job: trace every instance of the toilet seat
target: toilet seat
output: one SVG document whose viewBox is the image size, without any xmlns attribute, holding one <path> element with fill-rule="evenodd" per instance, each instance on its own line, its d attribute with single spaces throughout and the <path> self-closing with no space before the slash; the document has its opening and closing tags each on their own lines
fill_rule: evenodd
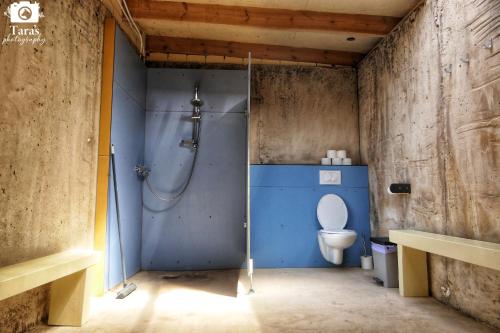
<svg viewBox="0 0 500 333">
<path fill-rule="evenodd" d="M 353 230 L 349 230 L 347 229 L 335 231 L 330 231 L 322 229 L 323 230 L 319 230 L 319 233 L 322 234 L 355 234 L 357 233 Z"/>
<path fill-rule="evenodd" d="M 346 225 L 348 218 L 348 213 L 347 208 L 343 200 L 338 196 L 334 194 L 325 194 L 319 201 L 317 207 L 317 218 L 323 229 L 322 232 L 329 233 L 342 233 Z"/>
</svg>

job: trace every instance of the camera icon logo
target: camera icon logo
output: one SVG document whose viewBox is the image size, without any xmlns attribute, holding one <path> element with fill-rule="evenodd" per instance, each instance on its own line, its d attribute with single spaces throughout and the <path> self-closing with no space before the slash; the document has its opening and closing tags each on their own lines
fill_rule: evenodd
<svg viewBox="0 0 500 333">
<path fill-rule="evenodd" d="M 14 2 L 9 6 L 4 14 L 10 18 L 11 23 L 38 23 L 40 18 L 44 16 L 40 12 L 40 7 L 38 2 L 31 3 L 31 1 L 20 1 L 18 2 Z"/>
</svg>

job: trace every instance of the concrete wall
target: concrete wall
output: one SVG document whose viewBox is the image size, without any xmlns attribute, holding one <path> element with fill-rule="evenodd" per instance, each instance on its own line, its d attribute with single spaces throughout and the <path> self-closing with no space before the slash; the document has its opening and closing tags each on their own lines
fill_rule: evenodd
<svg viewBox="0 0 500 333">
<path fill-rule="evenodd" d="M 387 235 L 387 230 L 393 228 L 409 228 L 493 242 L 500 242 L 500 59 L 500 24 L 500 4 L 497 0 L 474 1 L 428 0 L 360 64 L 358 74 L 360 110 L 361 150 L 362 163 L 369 164 L 372 227 L 376 235 Z M 500 272 L 491 270 L 436 256 L 430 256 L 430 273 L 432 294 L 441 301 L 494 326 L 500 327 Z M 389 196 L 385 190 L 391 182 L 411 182 L 413 193 L 409 196 Z"/>
<path fill-rule="evenodd" d="M 43 46 L 9 44 L 0 46 L 0 267 L 53 253 L 73 247 L 88 247 L 92 246 L 94 221 L 101 66 L 101 57 L 104 10 L 99 0 L 83 1 L 41 1 L 45 16 L 39 23 L 39 28 L 48 40 Z M 42 287 L 0 302 L 0 332 L 14 332 L 21 331 L 34 324 L 46 315 L 48 288 Z M 4 37 L 9 31 L 9 23 L 6 17 L 0 14 L 0 36 Z M 0 1 L 0 13 L 4 12 L 10 1 Z"/>
<path fill-rule="evenodd" d="M 184 194 L 175 201 L 163 202 L 154 197 L 145 185 L 143 192 L 144 204 L 142 250 L 142 269 L 155 270 L 239 268 L 244 260 L 245 231 L 244 226 L 245 207 L 246 143 L 246 127 L 247 71 L 231 70 L 160 69 L 148 69 L 145 162 L 152 170 L 149 180 L 153 188 L 166 198 L 170 198 L 180 191 L 188 179 L 194 155 L 191 149 L 178 145 L 184 139 L 191 139 L 192 125 L 191 119 L 192 109 L 190 102 L 193 97 L 195 81 L 200 83 L 200 97 L 203 102 L 199 150 L 191 181 Z"/>
<path fill-rule="evenodd" d="M 115 56 L 113 90 L 111 141 L 115 146 L 116 171 L 121 219 L 121 228 L 124 245 L 124 255 L 126 262 L 127 276 L 131 276 L 140 270 L 141 259 L 142 201 L 142 182 L 134 171 L 134 167 L 144 162 L 146 90 L 146 67 L 135 50 L 130 43 L 121 29 L 117 27 L 115 42 Z M 121 282 L 123 276 L 121 262 L 117 224 L 117 218 L 113 185 L 112 171 L 110 171 L 109 182 L 108 218 L 106 237 L 107 235 L 107 259 L 106 288 L 112 288 Z"/>
<path fill-rule="evenodd" d="M 319 164 L 320 159 L 325 155 L 327 149 L 346 149 L 353 159 L 353 163 L 359 163 L 359 139 L 357 85 L 356 70 L 351 68 L 342 68 L 338 69 L 315 67 L 255 65 L 252 69 L 252 140 L 251 163 L 256 164 Z"/>
</svg>

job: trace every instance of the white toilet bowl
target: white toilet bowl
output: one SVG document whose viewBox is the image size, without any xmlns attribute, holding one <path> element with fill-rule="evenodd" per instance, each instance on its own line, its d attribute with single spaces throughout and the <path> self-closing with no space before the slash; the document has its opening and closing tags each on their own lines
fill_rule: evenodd
<svg viewBox="0 0 500 333">
<path fill-rule="evenodd" d="M 343 229 L 345 230 L 334 232 L 336 231 L 331 232 L 323 230 L 318 230 L 318 240 L 320 249 L 323 256 L 326 260 L 334 264 L 338 265 L 342 263 L 343 259 L 343 250 L 351 246 L 355 242 L 357 235 L 355 231 L 351 230 Z"/>
<path fill-rule="evenodd" d="M 347 208 L 344 202 L 339 196 L 332 194 L 327 194 L 319 200 L 317 208 L 317 217 L 323 229 L 318 231 L 318 241 L 321 252 L 325 260 L 337 265 L 341 264 L 343 260 L 343 250 L 353 245 L 357 236 L 356 232 L 352 230 L 344 229 L 347 222 L 348 216 Z"/>
</svg>

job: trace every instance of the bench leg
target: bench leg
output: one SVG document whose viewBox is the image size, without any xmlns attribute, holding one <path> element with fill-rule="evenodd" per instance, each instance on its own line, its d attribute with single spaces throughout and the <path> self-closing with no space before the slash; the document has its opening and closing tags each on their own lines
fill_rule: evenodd
<svg viewBox="0 0 500 333">
<path fill-rule="evenodd" d="M 80 326 L 86 321 L 89 308 L 89 294 L 90 290 L 89 285 L 90 275 L 86 269 L 52 282 L 51 287 L 50 303 L 48 325 L 76 326 Z"/>
<path fill-rule="evenodd" d="M 399 282 L 399 289 L 400 295 L 405 297 L 420 296 L 428 296 L 428 282 L 426 252 L 418 250 L 398 244 L 398 260 Z"/>
</svg>

